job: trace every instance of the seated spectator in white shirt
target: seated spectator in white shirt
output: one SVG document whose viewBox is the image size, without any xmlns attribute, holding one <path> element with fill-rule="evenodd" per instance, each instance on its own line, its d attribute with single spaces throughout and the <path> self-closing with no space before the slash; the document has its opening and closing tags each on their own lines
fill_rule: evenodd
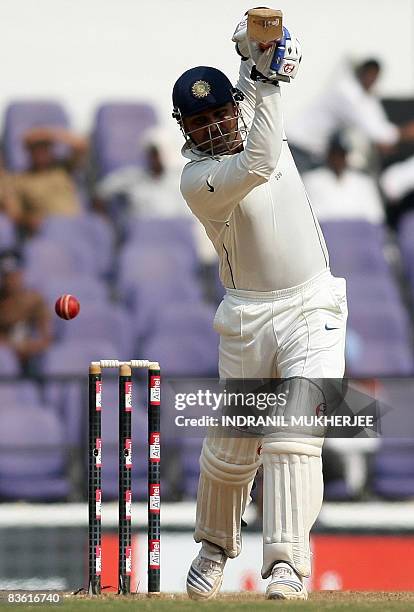
<svg viewBox="0 0 414 612">
<path fill-rule="evenodd" d="M 318 168 L 303 174 L 303 180 L 311 202 L 317 217 L 320 222 L 331 220 L 356 219 L 363 219 L 375 223 L 382 223 L 384 219 L 384 209 L 378 190 L 374 181 L 370 176 L 349 167 L 347 163 L 347 148 L 340 136 L 335 136 L 330 143 L 325 167 Z"/>
<path fill-rule="evenodd" d="M 312 169 L 321 165 L 326 154 L 329 142 L 335 133 L 348 129 L 356 129 L 367 137 L 370 142 L 387 151 L 399 142 L 414 140 L 414 121 L 398 126 L 390 122 L 373 88 L 378 79 L 382 67 L 376 59 L 368 59 L 354 68 L 347 66 L 337 79 L 323 92 L 321 96 L 308 106 L 287 125 L 287 134 L 290 147 L 300 172 Z"/>
<path fill-rule="evenodd" d="M 116 196 L 122 195 L 126 199 L 128 206 L 128 213 L 133 216 L 138 216 L 143 218 L 188 216 L 189 210 L 181 195 L 179 186 L 182 162 L 172 157 L 172 147 L 167 134 L 159 129 L 150 129 L 141 142 L 141 149 L 144 155 L 145 167 L 133 166 L 127 166 L 114 171 L 106 176 L 97 184 L 96 193 L 99 199 L 107 201 Z"/>
</svg>

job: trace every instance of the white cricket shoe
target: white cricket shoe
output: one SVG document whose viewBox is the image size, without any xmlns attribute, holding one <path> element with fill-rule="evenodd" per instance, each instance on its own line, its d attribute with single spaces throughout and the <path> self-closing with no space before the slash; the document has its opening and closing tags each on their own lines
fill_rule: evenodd
<svg viewBox="0 0 414 612">
<path fill-rule="evenodd" d="M 194 600 L 208 600 L 214 598 L 218 593 L 222 585 L 224 568 L 228 557 L 221 548 L 203 540 L 202 547 L 198 555 L 193 561 L 188 572 L 186 585 L 189 597 Z"/>
<path fill-rule="evenodd" d="M 305 600 L 308 598 L 308 594 L 301 577 L 297 574 L 289 564 L 284 562 L 278 562 L 273 567 L 271 575 L 271 579 L 266 590 L 266 599 L 273 599 L 290 600 L 299 599 Z"/>
</svg>

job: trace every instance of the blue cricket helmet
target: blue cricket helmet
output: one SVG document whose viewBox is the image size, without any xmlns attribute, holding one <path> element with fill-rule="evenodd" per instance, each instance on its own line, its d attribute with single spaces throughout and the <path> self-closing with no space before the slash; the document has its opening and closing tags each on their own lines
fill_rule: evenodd
<svg viewBox="0 0 414 612">
<path fill-rule="evenodd" d="M 174 115 L 177 119 L 178 116 L 185 117 L 199 113 L 211 108 L 222 106 L 229 102 L 233 102 L 238 99 L 237 96 L 238 91 L 233 87 L 230 81 L 225 74 L 216 68 L 205 66 L 199 66 L 188 70 L 182 74 L 176 82 L 173 89 L 173 96 Z"/>
</svg>

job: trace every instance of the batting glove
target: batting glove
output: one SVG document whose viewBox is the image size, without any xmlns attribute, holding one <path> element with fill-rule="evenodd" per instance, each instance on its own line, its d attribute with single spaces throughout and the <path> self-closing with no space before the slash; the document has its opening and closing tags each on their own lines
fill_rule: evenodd
<svg viewBox="0 0 414 612">
<path fill-rule="evenodd" d="M 236 43 L 236 49 L 237 53 L 241 56 L 242 60 L 248 60 L 250 57 L 250 51 L 248 43 L 247 34 L 247 14 L 245 14 L 242 19 L 238 24 L 233 35 L 232 41 Z"/>
<path fill-rule="evenodd" d="M 288 29 L 284 26 L 282 39 L 277 45 L 273 52 L 270 64 L 262 57 L 264 63 L 257 62 L 257 70 L 270 80 L 282 80 L 287 82 L 296 77 L 302 57 L 301 47 L 300 43 L 294 34 L 290 33 Z"/>
<path fill-rule="evenodd" d="M 236 44 L 236 50 L 243 60 L 252 59 L 255 65 L 252 71 L 251 79 L 272 82 L 283 81 L 287 82 L 296 77 L 302 57 L 301 45 L 295 35 L 289 31 L 285 26 L 283 29 L 283 35 L 282 39 L 265 49 L 258 43 L 247 38 L 247 15 L 239 23 L 233 35 L 232 39 Z"/>
</svg>

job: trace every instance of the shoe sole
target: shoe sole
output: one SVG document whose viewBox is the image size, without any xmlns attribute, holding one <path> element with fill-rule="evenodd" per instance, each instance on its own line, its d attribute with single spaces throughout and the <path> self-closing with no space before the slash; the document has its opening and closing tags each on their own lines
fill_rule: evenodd
<svg viewBox="0 0 414 612">
<path fill-rule="evenodd" d="M 266 592 L 266 599 L 271 600 L 273 599 L 278 600 L 307 600 L 308 596 L 307 591 L 302 591 L 297 593 L 293 592 L 288 594 L 284 592 L 275 590 L 274 591 Z"/>
<path fill-rule="evenodd" d="M 267 601 L 268 600 L 307 600 L 307 596 L 304 594 L 300 594 L 289 596 L 284 595 L 286 594 L 278 593 L 273 593 L 271 594 L 266 596 Z"/>
</svg>

